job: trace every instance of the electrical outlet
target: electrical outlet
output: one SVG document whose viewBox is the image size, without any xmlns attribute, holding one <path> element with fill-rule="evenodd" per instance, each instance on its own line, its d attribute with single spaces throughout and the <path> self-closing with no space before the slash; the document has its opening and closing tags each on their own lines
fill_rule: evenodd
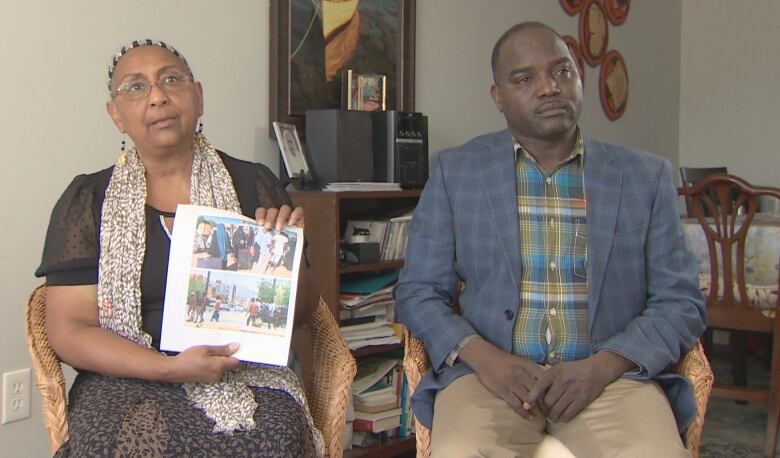
<svg viewBox="0 0 780 458">
<path fill-rule="evenodd" d="M 3 374 L 2 424 L 4 424 L 30 417 L 30 409 L 31 397 L 30 393 L 31 385 L 31 370 L 29 368 Z"/>
</svg>

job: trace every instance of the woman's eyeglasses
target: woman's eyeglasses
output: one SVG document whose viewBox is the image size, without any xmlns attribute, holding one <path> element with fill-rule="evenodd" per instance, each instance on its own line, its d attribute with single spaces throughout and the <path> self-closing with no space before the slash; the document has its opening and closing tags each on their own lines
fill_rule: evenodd
<svg viewBox="0 0 780 458">
<path fill-rule="evenodd" d="M 129 100 L 138 100 L 147 97 L 151 90 L 152 85 L 156 84 L 160 89 L 166 93 L 172 93 L 181 92 L 189 88 L 193 81 L 192 77 L 186 76 L 179 74 L 168 74 L 160 77 L 156 83 L 152 83 L 144 80 L 135 80 L 124 82 L 113 92 L 113 96 L 121 96 Z"/>
</svg>

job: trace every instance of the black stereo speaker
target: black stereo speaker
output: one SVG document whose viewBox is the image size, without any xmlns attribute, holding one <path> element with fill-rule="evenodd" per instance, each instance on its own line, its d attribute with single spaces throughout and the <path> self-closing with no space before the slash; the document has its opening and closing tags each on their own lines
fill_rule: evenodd
<svg viewBox="0 0 780 458">
<path fill-rule="evenodd" d="M 333 109 L 306 110 L 306 140 L 310 168 L 317 184 L 322 187 L 332 182 L 374 181 L 372 142 L 372 117 L 370 112 Z"/>
<path fill-rule="evenodd" d="M 428 140 L 427 117 L 419 113 L 391 110 L 380 112 L 372 112 L 373 120 L 373 143 L 375 180 L 399 183 L 404 188 L 423 188 L 428 178 Z"/>
</svg>

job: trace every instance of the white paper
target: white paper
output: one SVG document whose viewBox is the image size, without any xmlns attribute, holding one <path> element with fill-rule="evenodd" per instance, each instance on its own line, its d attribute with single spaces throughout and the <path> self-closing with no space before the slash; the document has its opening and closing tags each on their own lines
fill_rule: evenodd
<svg viewBox="0 0 780 458">
<path fill-rule="evenodd" d="M 207 207 L 178 205 L 171 243 L 161 338 L 161 349 L 167 351 L 182 351 L 194 345 L 220 345 L 236 342 L 241 346 L 234 356 L 241 360 L 282 366 L 287 365 L 293 324 L 295 299 L 303 245 L 303 230 L 290 225 L 281 231 L 267 231 L 252 219 L 230 212 Z M 215 316 L 214 310 L 218 300 L 221 311 Z"/>
</svg>

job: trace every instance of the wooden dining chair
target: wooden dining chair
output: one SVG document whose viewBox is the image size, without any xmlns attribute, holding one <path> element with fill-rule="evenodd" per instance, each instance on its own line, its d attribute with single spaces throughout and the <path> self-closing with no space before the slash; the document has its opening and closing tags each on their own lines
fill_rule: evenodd
<svg viewBox="0 0 780 458">
<path fill-rule="evenodd" d="M 705 294 L 708 320 L 708 328 L 736 331 L 751 331 L 772 334 L 770 389 L 753 388 L 734 384 L 729 385 L 716 383 L 713 389 L 713 395 L 744 401 L 768 403 L 767 437 L 765 443 L 765 456 L 774 456 L 780 415 L 780 321 L 774 317 L 780 302 L 780 274 L 779 272 L 777 288 L 772 290 L 774 309 L 764 313 L 755 307 L 745 279 L 745 244 L 748 232 L 758 209 L 758 196 L 771 196 L 780 200 L 780 188 L 754 186 L 736 176 L 725 174 L 714 174 L 703 179 L 692 186 L 678 188 L 678 194 L 690 198 L 692 213 L 700 225 L 706 238 L 710 260 L 709 285 Z M 713 216 L 707 219 L 705 209 Z M 744 209 L 742 215 L 737 214 L 740 208 Z"/>
<path fill-rule="evenodd" d="M 307 400 L 315 426 L 322 432 L 327 456 L 340 458 L 343 454 L 343 433 L 352 381 L 356 373 L 356 364 L 340 332 L 339 327 L 326 303 L 320 298 L 311 322 L 313 349 L 313 382 L 307 390 Z M 66 387 L 60 360 L 51 347 L 45 330 L 45 319 L 46 287 L 42 285 L 34 290 L 28 302 L 25 327 L 28 346 L 36 378 L 36 385 L 42 397 L 43 420 L 47 431 L 52 452 L 56 452 L 68 438 L 67 406 L 65 392 Z"/>
<path fill-rule="evenodd" d="M 689 167 L 680 167 L 680 173 L 682 186 L 687 187 L 692 186 L 708 176 L 715 174 L 723 174 L 728 173 L 727 167 L 707 167 L 703 168 Z M 685 199 L 687 215 L 690 218 L 694 217 L 690 200 L 691 199 L 686 197 Z M 711 215 L 705 213 L 706 217 Z"/>
<path fill-rule="evenodd" d="M 691 384 L 693 389 L 696 403 L 696 413 L 694 419 L 686 432 L 686 447 L 691 453 L 693 458 L 698 458 L 703 425 L 710 393 L 713 385 L 713 375 L 708 361 L 698 341 L 673 368 L 674 372 L 686 377 Z M 430 367 L 430 362 L 423 343 L 414 337 L 406 329 L 405 336 L 404 371 L 408 381 L 410 393 L 414 392 L 422 377 Z M 546 435 L 537 450 L 534 458 L 562 458 L 574 455 L 559 441 Z M 417 421 L 415 427 L 417 451 L 416 458 L 428 458 L 431 452 L 430 431 Z"/>
</svg>

